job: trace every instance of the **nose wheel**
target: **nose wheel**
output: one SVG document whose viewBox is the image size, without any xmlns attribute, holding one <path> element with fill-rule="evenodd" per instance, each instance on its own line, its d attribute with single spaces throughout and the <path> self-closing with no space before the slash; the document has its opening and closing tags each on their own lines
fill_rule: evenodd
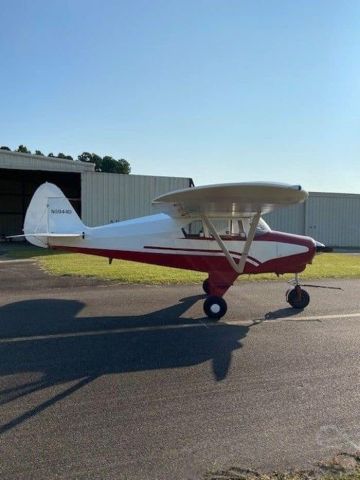
<svg viewBox="0 0 360 480">
<path fill-rule="evenodd" d="M 214 296 L 209 296 L 205 301 L 203 305 L 204 313 L 210 318 L 215 320 L 219 320 L 220 318 L 224 316 L 227 310 L 227 305 L 225 301 L 222 297 Z"/>
<path fill-rule="evenodd" d="M 289 304 L 295 309 L 303 309 L 307 307 L 310 302 L 310 296 L 307 291 L 302 289 L 299 283 L 298 275 L 296 273 L 295 278 L 295 287 L 286 293 L 286 299 Z"/>
</svg>

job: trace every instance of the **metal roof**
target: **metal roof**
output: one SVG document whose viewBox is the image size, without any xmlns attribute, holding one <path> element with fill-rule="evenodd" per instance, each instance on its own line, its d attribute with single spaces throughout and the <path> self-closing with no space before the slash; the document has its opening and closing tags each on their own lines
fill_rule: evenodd
<svg viewBox="0 0 360 480">
<path fill-rule="evenodd" d="M 26 154 L 18 152 L 13 152 L 0 149 L 0 168 L 5 169 L 32 170 L 58 171 L 61 172 L 93 172 L 95 167 L 94 164 L 78 161 L 80 160 L 73 160 L 29 154 Z"/>
</svg>

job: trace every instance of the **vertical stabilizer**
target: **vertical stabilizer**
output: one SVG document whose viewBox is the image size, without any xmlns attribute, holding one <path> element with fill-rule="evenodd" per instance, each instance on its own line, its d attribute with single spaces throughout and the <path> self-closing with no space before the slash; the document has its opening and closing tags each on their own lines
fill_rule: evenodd
<svg viewBox="0 0 360 480">
<path fill-rule="evenodd" d="M 24 233 L 27 240 L 34 245 L 47 248 L 47 239 L 45 234 L 49 233 L 49 237 L 53 234 L 77 234 L 83 231 L 85 227 L 81 220 L 70 203 L 59 188 L 55 185 L 50 183 L 44 183 L 36 190 L 27 210 L 24 223 Z M 39 237 L 35 237 L 38 232 Z"/>
</svg>

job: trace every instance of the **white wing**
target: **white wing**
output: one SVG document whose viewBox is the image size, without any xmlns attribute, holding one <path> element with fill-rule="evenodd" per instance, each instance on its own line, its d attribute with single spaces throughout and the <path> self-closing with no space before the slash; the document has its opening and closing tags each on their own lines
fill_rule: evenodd
<svg viewBox="0 0 360 480">
<path fill-rule="evenodd" d="M 259 213 L 264 214 L 281 207 L 303 202 L 307 199 L 308 193 L 299 186 L 271 183 L 238 183 L 234 184 L 224 184 L 195 187 L 171 192 L 160 196 L 153 200 L 153 204 L 162 206 L 167 213 L 173 216 L 186 216 L 195 217 L 205 215 L 212 218 L 231 218 L 252 217 Z"/>
</svg>

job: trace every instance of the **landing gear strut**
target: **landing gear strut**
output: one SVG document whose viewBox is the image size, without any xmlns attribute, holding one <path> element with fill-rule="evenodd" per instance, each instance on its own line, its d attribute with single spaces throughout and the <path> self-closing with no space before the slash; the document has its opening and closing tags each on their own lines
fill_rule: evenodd
<svg viewBox="0 0 360 480">
<path fill-rule="evenodd" d="M 298 274 L 295 274 L 295 287 L 287 292 L 286 297 L 288 303 L 295 309 L 303 309 L 308 306 L 310 301 L 310 297 L 307 291 L 302 289 L 299 283 Z"/>
<path fill-rule="evenodd" d="M 210 292 L 209 282 L 209 279 L 205 279 L 202 286 L 204 291 L 208 296 Z"/>
</svg>

